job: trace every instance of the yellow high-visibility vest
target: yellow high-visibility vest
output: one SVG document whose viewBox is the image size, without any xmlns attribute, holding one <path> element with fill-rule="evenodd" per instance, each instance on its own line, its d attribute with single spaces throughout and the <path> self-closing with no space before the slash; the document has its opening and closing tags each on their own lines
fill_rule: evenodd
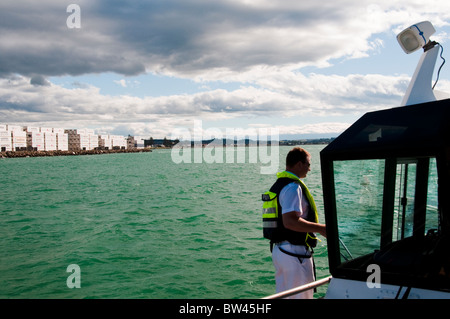
<svg viewBox="0 0 450 319">
<path fill-rule="evenodd" d="M 303 233 L 297 232 L 284 228 L 281 217 L 281 208 L 279 203 L 278 196 L 282 189 L 287 185 L 293 182 L 299 184 L 310 206 L 310 211 L 307 220 L 317 223 L 318 221 L 318 212 L 313 198 L 309 190 L 303 182 L 298 177 L 291 173 L 285 171 L 283 172 L 277 173 L 277 180 L 270 190 L 262 195 L 263 205 L 262 218 L 263 216 L 263 233 L 264 237 L 269 239 L 273 242 L 278 242 L 287 240 L 293 244 L 300 245 L 306 245 L 311 247 L 315 247 L 317 239 L 313 233 Z"/>
</svg>

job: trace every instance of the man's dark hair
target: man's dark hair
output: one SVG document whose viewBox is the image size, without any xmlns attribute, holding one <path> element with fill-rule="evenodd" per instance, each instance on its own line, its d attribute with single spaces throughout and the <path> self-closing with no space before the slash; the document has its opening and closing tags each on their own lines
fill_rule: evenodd
<svg viewBox="0 0 450 319">
<path fill-rule="evenodd" d="M 294 147 L 287 155 L 286 160 L 286 167 L 291 167 L 298 163 L 300 160 L 302 163 L 306 163 L 308 157 L 310 157 L 310 153 L 302 148 L 298 147 Z"/>
</svg>

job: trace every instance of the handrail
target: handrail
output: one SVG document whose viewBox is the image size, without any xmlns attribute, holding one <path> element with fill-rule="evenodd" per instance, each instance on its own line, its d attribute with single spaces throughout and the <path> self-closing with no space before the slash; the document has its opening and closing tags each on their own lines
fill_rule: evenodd
<svg viewBox="0 0 450 319">
<path fill-rule="evenodd" d="M 330 282 L 333 276 L 329 276 L 327 277 L 310 283 L 294 288 L 278 293 L 262 298 L 263 299 L 280 299 L 286 297 L 312 289 L 321 286 Z"/>
</svg>

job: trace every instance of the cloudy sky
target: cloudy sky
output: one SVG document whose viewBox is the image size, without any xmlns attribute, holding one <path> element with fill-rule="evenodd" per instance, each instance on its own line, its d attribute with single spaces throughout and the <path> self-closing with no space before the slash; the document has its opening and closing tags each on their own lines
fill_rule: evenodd
<svg viewBox="0 0 450 319">
<path fill-rule="evenodd" d="M 433 38 L 445 47 L 450 41 L 450 2 L 441 0 L 418 1 L 414 0 L 327 0 L 315 1 L 297 0 L 47 0 L 7 0 L 0 3 L 0 123 L 10 124 L 70 128 L 93 128 L 99 133 L 147 136 L 158 138 L 169 137 L 175 128 L 192 128 L 195 120 L 200 120 L 203 128 L 233 128 L 252 129 L 266 127 L 278 128 L 282 136 L 303 137 L 315 134 L 326 136 L 338 134 L 366 112 L 399 105 L 421 53 L 405 54 L 397 43 L 396 34 L 406 27 L 424 20 L 431 20 L 437 31 Z M 450 92 L 450 66 L 444 66 L 436 89 Z M 80 9 L 79 19 L 67 7 L 76 3 Z M 442 63 L 438 59 L 436 69 Z"/>
</svg>

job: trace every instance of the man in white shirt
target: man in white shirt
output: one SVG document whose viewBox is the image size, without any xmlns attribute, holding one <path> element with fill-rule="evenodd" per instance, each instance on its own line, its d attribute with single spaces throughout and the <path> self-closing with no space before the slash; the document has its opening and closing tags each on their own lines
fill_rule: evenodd
<svg viewBox="0 0 450 319">
<path fill-rule="evenodd" d="M 279 194 L 278 203 L 281 208 L 282 216 L 283 232 L 286 234 L 283 241 L 275 242 L 272 253 L 272 257 L 276 272 L 275 276 L 276 280 L 276 291 L 280 292 L 306 284 L 314 281 L 314 268 L 312 254 L 312 248 L 315 244 L 315 235 L 312 233 L 318 233 L 326 237 L 325 224 L 318 224 L 317 211 L 313 199 L 307 188 L 300 179 L 305 177 L 310 170 L 311 156 L 307 151 L 298 147 L 291 150 L 286 157 L 286 171 L 282 173 L 277 174 L 279 180 L 284 179 L 283 183 L 288 185 L 283 186 Z M 313 290 L 291 296 L 291 298 L 304 299 L 313 298 Z M 314 241 L 313 246 L 309 244 Z"/>
</svg>

